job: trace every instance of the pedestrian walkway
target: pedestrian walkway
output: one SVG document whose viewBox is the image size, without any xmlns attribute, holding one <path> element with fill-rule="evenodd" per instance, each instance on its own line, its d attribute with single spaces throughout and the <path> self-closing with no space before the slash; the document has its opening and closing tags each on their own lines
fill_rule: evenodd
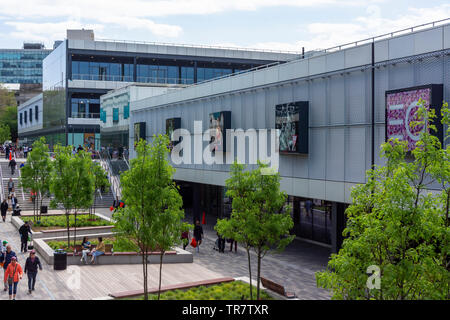
<svg viewBox="0 0 450 320">
<path fill-rule="evenodd" d="M 331 252 L 329 248 L 313 244 L 299 240 L 295 240 L 281 253 L 270 253 L 265 256 L 262 261 L 261 275 L 266 278 L 276 282 L 295 292 L 298 298 L 308 300 L 331 299 L 329 291 L 316 287 L 315 272 L 323 270 L 326 268 Z M 238 245 L 238 250 L 230 252 L 230 244 L 226 242 L 225 249 L 225 253 L 220 253 L 213 249 L 217 235 L 213 228 L 215 221 L 208 220 L 211 224 L 203 225 L 204 233 L 204 238 L 199 253 L 196 253 L 194 248 L 190 245 L 185 249 L 194 255 L 194 263 L 213 271 L 217 272 L 226 277 L 248 277 L 248 260 L 246 250 Z M 256 280 L 257 264 L 257 258 L 255 253 L 251 250 L 252 278 Z M 109 217 L 111 216 L 111 212 L 103 209 L 102 214 Z M 191 216 L 186 216 L 186 221 L 192 223 L 193 220 Z"/>
<path fill-rule="evenodd" d="M 108 295 L 109 293 L 142 289 L 143 284 L 142 265 L 100 265 L 70 266 L 65 270 L 53 271 L 53 265 L 49 265 L 40 257 L 44 270 L 38 272 L 36 290 L 28 296 L 27 275 L 19 282 L 16 300 L 82 300 L 100 298 Z M 183 264 L 163 264 L 162 286 L 173 285 L 187 282 L 207 280 L 224 277 L 221 273 L 195 263 L 187 263 Z M 28 254 L 20 253 L 20 239 L 17 229 L 10 223 L 11 215 L 8 214 L 6 223 L 0 222 L 0 239 L 8 241 L 17 255 L 19 263 L 23 266 Z M 148 288 L 158 287 L 159 271 L 159 265 L 152 264 L 148 266 L 149 274 Z M 1 291 L 0 300 L 9 300 L 8 292 Z M 3 270 L 1 274 L 3 280 Z"/>
</svg>

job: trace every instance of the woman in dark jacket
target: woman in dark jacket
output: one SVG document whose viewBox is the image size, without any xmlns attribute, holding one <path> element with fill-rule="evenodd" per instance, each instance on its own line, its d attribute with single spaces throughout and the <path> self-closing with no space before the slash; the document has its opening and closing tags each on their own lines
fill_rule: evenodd
<svg viewBox="0 0 450 320">
<path fill-rule="evenodd" d="M 31 294 L 35 289 L 36 275 L 37 277 L 38 268 L 38 266 L 40 270 L 42 270 L 42 266 L 39 259 L 36 255 L 35 249 L 30 252 L 30 256 L 27 259 L 25 263 L 25 268 L 24 273 L 28 273 L 28 284 L 29 290 L 28 294 Z"/>
<path fill-rule="evenodd" d="M 194 237 L 197 243 L 197 247 L 196 248 L 197 252 L 199 252 L 199 247 L 202 242 L 202 240 L 203 230 L 199 220 L 197 220 L 193 231 Z"/>
</svg>

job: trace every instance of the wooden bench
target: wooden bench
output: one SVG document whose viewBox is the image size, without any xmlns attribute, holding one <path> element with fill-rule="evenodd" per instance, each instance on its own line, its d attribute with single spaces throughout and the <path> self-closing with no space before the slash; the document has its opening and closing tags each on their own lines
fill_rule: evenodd
<svg viewBox="0 0 450 320">
<path fill-rule="evenodd" d="M 260 277 L 262 285 L 266 288 L 271 290 L 285 297 L 290 298 L 295 298 L 296 296 L 294 292 L 287 292 L 283 286 L 279 284 L 267 279 L 263 277 Z"/>
</svg>

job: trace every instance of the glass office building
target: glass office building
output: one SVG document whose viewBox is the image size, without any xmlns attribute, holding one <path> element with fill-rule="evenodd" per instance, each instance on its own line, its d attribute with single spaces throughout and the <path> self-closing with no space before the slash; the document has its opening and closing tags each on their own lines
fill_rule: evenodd
<svg viewBox="0 0 450 320">
<path fill-rule="evenodd" d="M 42 63 L 44 59 L 52 50 L 40 49 L 0 49 L 0 83 L 31 84 L 38 84 L 42 83 L 42 73 L 43 67 Z"/>
</svg>

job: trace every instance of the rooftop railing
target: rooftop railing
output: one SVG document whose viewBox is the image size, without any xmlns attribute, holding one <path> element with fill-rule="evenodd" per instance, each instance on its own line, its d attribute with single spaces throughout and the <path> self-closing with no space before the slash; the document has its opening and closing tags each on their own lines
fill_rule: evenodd
<svg viewBox="0 0 450 320">
<path fill-rule="evenodd" d="M 317 54 L 323 54 L 337 51 L 354 47 L 365 44 L 374 42 L 380 40 L 388 39 L 401 34 L 406 34 L 434 27 L 440 25 L 445 25 L 450 23 L 450 17 L 445 19 L 439 20 L 415 26 L 373 37 L 352 42 L 345 44 L 340 45 L 325 49 L 320 49 L 304 52 L 304 58 L 308 58 L 316 55 Z M 211 79 L 206 80 L 192 84 L 193 85 L 198 85 L 216 80 L 228 78 L 234 76 L 245 73 L 265 69 L 281 64 L 286 63 L 284 62 L 275 62 L 268 64 L 241 71 Z M 298 60 L 303 58 L 296 57 L 288 61 L 287 62 Z"/>
</svg>

